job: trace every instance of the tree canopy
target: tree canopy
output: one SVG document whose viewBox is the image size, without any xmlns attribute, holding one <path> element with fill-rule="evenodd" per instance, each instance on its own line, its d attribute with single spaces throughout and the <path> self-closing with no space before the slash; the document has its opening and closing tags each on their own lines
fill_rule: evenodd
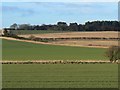
<svg viewBox="0 0 120 90">
<path fill-rule="evenodd" d="M 66 31 L 120 31 L 120 21 L 93 21 L 91 22 L 89 21 L 84 24 L 79 24 L 75 22 L 74 23 L 70 23 L 69 25 L 65 22 L 57 22 L 57 24 L 51 25 L 52 24 L 46 25 L 47 24 L 37 25 L 23 24 L 17 24 L 15 23 L 10 26 L 10 28 L 6 28 L 4 29 L 15 30 L 51 30 Z"/>
</svg>

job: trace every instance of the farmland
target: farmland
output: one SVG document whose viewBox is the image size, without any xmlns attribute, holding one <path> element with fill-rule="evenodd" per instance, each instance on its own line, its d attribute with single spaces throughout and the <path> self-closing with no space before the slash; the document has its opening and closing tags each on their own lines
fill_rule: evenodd
<svg viewBox="0 0 120 90">
<path fill-rule="evenodd" d="M 35 43 L 17 41 L 9 40 L 4 40 L 3 38 L 3 60 L 107 60 L 109 59 L 105 56 L 106 48 L 107 46 L 107 48 L 112 45 L 118 45 L 118 41 L 116 40 L 63 40 L 57 41 L 47 42 L 43 44 L 42 43 L 42 42 L 37 41 L 39 42 L 32 41 L 30 41 Z M 22 30 L 24 31 L 21 31 L 21 34 L 25 34 L 26 35 L 19 35 L 25 37 L 29 37 L 30 35 L 34 35 L 35 37 L 46 38 L 53 38 L 70 37 L 93 37 L 110 38 L 117 38 L 118 36 L 118 32 L 111 32 L 113 31 L 105 32 L 73 32 L 55 33 L 51 32 L 39 31 L 40 30 L 32 31 L 32 30 L 28 32 L 28 29 L 27 31 Z M 80 47 L 75 47 L 75 46 L 79 46 Z M 89 47 L 93 47 L 94 48 L 89 48 Z M 26 31 L 26 34 L 25 33 Z M 61 45 L 63 46 L 60 46 Z M 97 48 L 98 47 L 100 48 Z"/>
<path fill-rule="evenodd" d="M 18 35 L 22 35 L 35 34 L 43 34 L 54 33 L 58 33 L 67 32 L 65 31 L 57 31 L 53 30 L 55 31 L 51 30 L 13 30 L 12 32 Z"/>
<path fill-rule="evenodd" d="M 3 43 L 3 60 L 108 60 L 108 59 L 105 55 L 106 49 L 104 48 L 97 48 L 81 47 L 65 46 L 48 45 L 40 44 L 36 44 L 25 42 L 18 41 L 6 40 L 3 39 L 2 41 Z"/>
<path fill-rule="evenodd" d="M 3 84 L 3 88 L 117 88 L 118 86 L 118 64 L 116 63 L 93 64 L 79 63 L 56 63 L 46 63 L 48 64 L 42 63 L 37 64 L 35 63 L 31 64 L 31 62 L 30 63 L 24 64 L 16 63 L 18 64 L 3 64 L 2 66 Z M 25 61 L 55 61 L 53 60 L 60 61 L 58 60 L 68 61 L 72 60 L 74 61 L 78 60 L 89 61 L 97 61 L 101 60 L 104 61 L 108 61 L 109 59 L 105 56 L 105 52 L 107 51 L 108 46 L 113 45 L 118 45 L 117 41 L 115 40 L 64 40 L 48 42 L 44 42 L 28 40 L 23 40 L 12 38 L 6 37 L 2 39 L 2 60 L 5 61 L 12 61 L 10 62 L 19 61 L 23 62 Z M 95 36 L 93 37 L 110 38 L 117 38 L 117 33 L 115 32 L 109 32 L 109 35 L 105 32 L 92 32 L 91 34 L 87 32 L 85 33 L 81 33 L 73 32 L 56 33 L 46 32 L 36 34 L 36 33 L 32 32 L 30 33 L 28 32 L 23 35 L 19 35 L 22 36 L 29 37 L 30 35 L 34 35 L 35 37 L 50 38 L 73 37 L 79 37 L 77 36 L 84 37 L 89 37 Z M 97 45 L 101 45 L 100 48 L 96 47 Z M 89 45 L 93 45 L 89 47 L 88 48 Z M 107 48 L 105 47 L 103 46 L 107 46 Z"/>
<path fill-rule="evenodd" d="M 61 64 L 29 64 L 25 65 L 19 64 L 4 64 L 3 67 L 3 88 L 117 88 L 118 86 L 118 65 L 116 64 L 63 64 L 65 65 Z"/>
<path fill-rule="evenodd" d="M 118 41 L 106 40 L 62 40 L 60 41 L 56 41 L 50 42 L 51 44 L 60 45 L 73 46 L 84 46 L 85 47 L 86 46 L 91 47 L 95 47 L 108 48 L 110 46 L 117 46 L 118 45 Z"/>
<path fill-rule="evenodd" d="M 0 3 L 2 15 L 0 29 L 0 48 L 1 52 L 0 57 L 0 90 L 17 90 L 50 90 L 48 89 L 55 90 L 118 90 L 120 88 L 119 84 L 120 84 L 119 68 L 120 52 L 120 46 L 118 45 L 120 40 L 119 34 L 120 28 L 120 21 L 116 17 L 120 10 L 117 2 L 100 2 L 84 0 L 68 0 L 54 1 L 50 0 L 46 2 L 45 0 L 18 0 L 13 0 L 13 2 L 8 2 L 11 0 L 6 0 Z"/>
<path fill-rule="evenodd" d="M 24 31 L 23 33 L 22 31 L 23 34 L 19 34 L 21 35 L 19 36 L 28 37 L 31 35 L 35 35 L 36 37 L 45 38 L 62 38 L 60 37 L 65 38 L 80 37 L 99 37 L 103 38 L 101 37 L 108 38 L 118 38 L 118 34 L 119 32 L 112 31 L 108 31 L 98 32 L 100 31 L 96 32 L 63 32 L 61 33 L 58 31 L 53 31 L 55 32 L 59 32 L 59 33 L 55 33 L 51 32 L 43 33 L 46 31 L 41 31 L 41 33 L 37 33 L 32 31 L 29 31 L 29 33 L 24 35 Z"/>
<path fill-rule="evenodd" d="M 31 35 L 37 38 L 42 38 L 44 41 L 44 39 L 48 39 L 47 41 L 52 44 L 59 45 L 75 46 L 86 46 L 101 47 L 105 47 L 109 48 L 108 47 L 113 45 L 117 46 L 118 44 L 118 39 L 116 38 L 119 38 L 118 35 L 119 32 L 109 31 L 106 31 L 102 32 L 65 32 L 59 33 L 61 32 L 57 33 L 47 33 L 41 34 L 43 33 L 39 34 L 40 33 L 36 34 L 22 34 L 18 36 L 27 38 L 31 37 Z M 99 39 L 96 39 L 97 38 Z"/>
</svg>

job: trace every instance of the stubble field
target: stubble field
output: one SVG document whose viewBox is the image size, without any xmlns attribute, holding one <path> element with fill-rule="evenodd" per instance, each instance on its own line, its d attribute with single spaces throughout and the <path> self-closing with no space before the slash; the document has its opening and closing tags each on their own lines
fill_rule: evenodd
<svg viewBox="0 0 120 90">
<path fill-rule="evenodd" d="M 33 34 L 29 33 L 26 34 L 22 33 L 24 34 L 20 34 L 18 35 L 22 37 L 29 38 L 31 36 L 33 36 L 39 38 L 49 38 L 47 39 L 52 38 L 59 38 L 57 39 L 62 38 L 70 38 L 68 39 L 64 39 L 55 41 L 49 42 L 50 44 L 59 45 L 74 46 L 88 46 L 92 47 L 90 46 L 97 47 L 105 48 L 103 47 L 108 48 L 109 46 L 116 45 L 117 47 L 118 43 L 118 40 L 109 40 L 110 37 L 111 38 L 118 38 L 118 36 L 119 32 L 109 31 L 105 31 L 101 32 L 62 32 L 54 33 L 56 32 L 52 33 L 48 32 L 50 33 L 31 33 Z M 86 39 L 71 39 L 74 38 L 102 38 L 98 40 L 99 39 L 94 40 Z M 102 39 L 104 38 L 108 39 L 108 40 Z"/>
</svg>

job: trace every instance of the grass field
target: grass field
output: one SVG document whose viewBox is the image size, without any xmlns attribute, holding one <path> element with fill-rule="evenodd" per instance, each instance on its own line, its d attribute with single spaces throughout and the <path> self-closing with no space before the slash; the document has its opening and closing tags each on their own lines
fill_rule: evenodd
<svg viewBox="0 0 120 90">
<path fill-rule="evenodd" d="M 3 60 L 109 60 L 107 59 L 109 58 L 105 57 L 105 53 L 106 49 L 100 48 L 96 48 L 80 47 L 60 46 L 50 45 L 36 44 L 25 42 L 16 41 L 8 40 L 4 40 L 4 38 L 2 42 L 3 48 Z"/>
<path fill-rule="evenodd" d="M 41 64 L 29 64 L 25 65 L 19 64 L 7 64 L 3 65 L 3 88 L 117 88 L 118 86 L 118 65 L 116 64 L 63 64 L 49 64 L 45 65 Z"/>
</svg>

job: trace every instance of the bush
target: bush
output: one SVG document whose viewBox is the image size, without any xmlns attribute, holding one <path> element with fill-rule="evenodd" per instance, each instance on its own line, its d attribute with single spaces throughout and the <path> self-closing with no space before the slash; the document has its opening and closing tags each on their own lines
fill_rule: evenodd
<svg viewBox="0 0 120 90">
<path fill-rule="evenodd" d="M 36 37 L 32 35 L 30 36 L 29 37 L 30 40 L 34 40 L 35 38 Z"/>
<path fill-rule="evenodd" d="M 120 59 L 120 46 L 113 46 L 109 47 L 106 53 L 107 56 L 111 62 L 115 62 Z"/>
</svg>

